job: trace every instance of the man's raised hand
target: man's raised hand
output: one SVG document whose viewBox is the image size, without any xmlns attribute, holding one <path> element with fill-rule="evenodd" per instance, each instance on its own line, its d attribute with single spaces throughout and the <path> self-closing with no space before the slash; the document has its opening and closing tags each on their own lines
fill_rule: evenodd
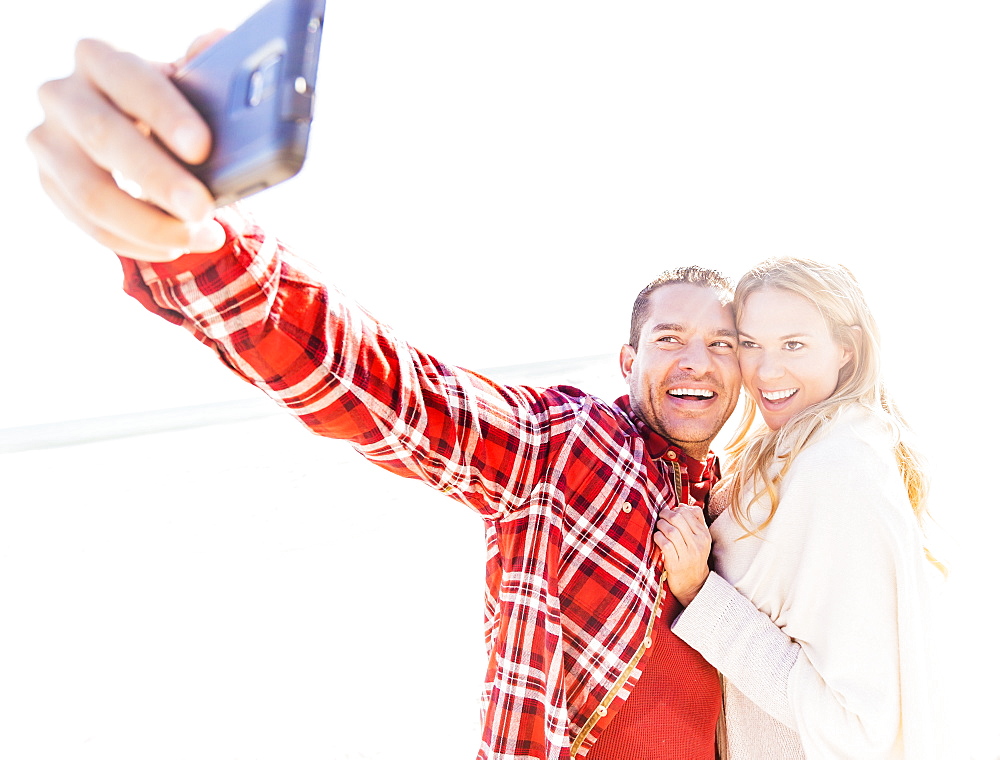
<svg viewBox="0 0 1000 760">
<path fill-rule="evenodd" d="M 213 251 L 224 243 L 224 231 L 211 217 L 215 205 L 209 191 L 170 152 L 193 164 L 203 161 L 210 151 L 211 135 L 203 120 L 169 79 L 175 65 L 152 63 L 96 40 L 83 40 L 77 44 L 75 70 L 68 77 L 44 83 L 38 91 L 45 120 L 28 135 L 28 143 L 37 160 L 42 187 L 67 217 L 97 241 L 123 255 L 149 261 L 167 261 L 189 251 L 200 252 Z M 122 189 L 131 186 L 139 191 Z"/>
</svg>

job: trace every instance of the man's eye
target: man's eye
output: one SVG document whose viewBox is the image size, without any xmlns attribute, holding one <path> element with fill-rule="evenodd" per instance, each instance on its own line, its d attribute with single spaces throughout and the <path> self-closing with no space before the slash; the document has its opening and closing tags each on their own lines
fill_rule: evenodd
<svg viewBox="0 0 1000 760">
<path fill-rule="evenodd" d="M 734 347 L 732 343 L 728 341 L 721 340 L 713 342 L 711 347 L 726 349 L 731 351 Z"/>
<path fill-rule="evenodd" d="M 656 340 L 658 342 L 675 343 L 679 343 L 679 339 L 675 336 L 662 336 Z"/>
</svg>

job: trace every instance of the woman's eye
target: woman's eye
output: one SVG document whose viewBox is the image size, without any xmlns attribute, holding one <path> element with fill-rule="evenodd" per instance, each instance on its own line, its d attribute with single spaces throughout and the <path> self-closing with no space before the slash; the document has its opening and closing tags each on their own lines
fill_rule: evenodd
<svg viewBox="0 0 1000 760">
<path fill-rule="evenodd" d="M 796 351 L 804 347 L 804 343 L 797 341 L 788 341 L 785 345 L 786 349 L 792 351 Z"/>
<path fill-rule="evenodd" d="M 756 348 L 757 344 L 752 341 L 748 340 L 742 340 L 739 344 L 740 348 L 749 349 Z"/>
</svg>

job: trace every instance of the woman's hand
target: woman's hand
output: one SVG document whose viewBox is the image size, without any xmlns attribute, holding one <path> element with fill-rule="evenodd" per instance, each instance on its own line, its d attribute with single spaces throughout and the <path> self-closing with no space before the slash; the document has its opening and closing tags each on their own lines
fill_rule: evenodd
<svg viewBox="0 0 1000 760">
<path fill-rule="evenodd" d="M 665 509 L 660 512 L 654 535 L 654 541 L 660 549 L 663 558 L 670 591 L 682 605 L 687 606 L 702 588 L 709 574 L 708 562 L 712 541 L 701 507 L 682 505 L 675 509 Z"/>
<path fill-rule="evenodd" d="M 84 40 L 77 45 L 75 71 L 68 77 L 43 84 L 38 93 L 46 118 L 29 136 L 28 143 L 37 159 L 42 186 L 65 215 L 100 243 L 130 257 L 152 261 L 170 260 L 187 251 L 213 251 L 224 243 L 225 232 L 212 218 L 215 203 L 208 191 L 176 157 L 196 165 L 208 156 L 212 137 L 206 124 L 169 79 L 176 66 L 150 63 L 98 41 Z M 122 190 L 122 186 L 139 187 L 138 192 Z"/>
</svg>

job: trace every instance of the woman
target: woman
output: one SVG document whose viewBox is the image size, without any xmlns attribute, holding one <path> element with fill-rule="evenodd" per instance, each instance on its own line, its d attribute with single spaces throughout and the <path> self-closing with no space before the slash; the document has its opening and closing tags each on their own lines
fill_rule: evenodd
<svg viewBox="0 0 1000 760">
<path fill-rule="evenodd" d="M 709 507 L 710 530 L 698 510 L 663 511 L 655 539 L 662 551 L 670 589 L 685 607 L 672 629 L 720 670 L 724 684 L 724 717 L 719 736 L 724 758 L 897 758 L 936 757 L 931 731 L 934 721 L 926 653 L 929 599 L 937 564 L 924 549 L 925 474 L 906 440 L 907 428 L 886 395 L 880 378 L 878 332 L 855 279 L 846 269 L 797 259 L 767 261 L 741 279 L 734 300 L 740 342 L 739 357 L 744 386 L 767 424 L 751 435 L 752 409 L 732 449 L 733 460 Z"/>
</svg>

